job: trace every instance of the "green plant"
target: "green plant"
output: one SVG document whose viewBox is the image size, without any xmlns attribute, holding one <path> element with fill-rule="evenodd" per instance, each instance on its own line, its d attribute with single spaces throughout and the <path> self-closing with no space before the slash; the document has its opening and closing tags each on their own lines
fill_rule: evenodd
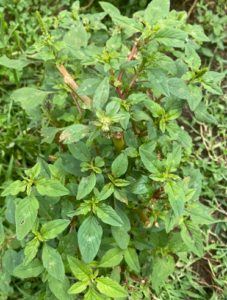
<svg viewBox="0 0 227 300">
<path fill-rule="evenodd" d="M 2 264 L 0 287 L 7 296 L 14 298 L 21 292 L 24 299 L 73 299 L 72 294 L 78 294 L 77 299 L 110 299 L 114 298 L 135 299 L 149 298 L 162 293 L 161 284 L 173 273 L 179 257 L 185 260 L 189 251 L 199 257 L 203 257 L 203 239 L 199 225 L 213 223 L 212 210 L 198 201 L 201 189 L 201 173 L 195 166 L 191 137 L 177 124 L 184 105 L 189 105 L 197 120 L 216 124 L 216 120 L 201 101 L 203 97 L 201 88 L 218 95 L 222 93 L 217 83 L 223 76 L 200 67 L 201 62 L 196 50 L 207 38 L 200 26 L 186 24 L 186 12 L 169 11 L 169 0 L 153 0 L 145 10 L 134 13 L 133 18 L 123 17 L 117 8 L 106 2 L 100 2 L 103 13 L 85 14 L 80 10 L 79 1 L 74 2 L 71 11 L 62 11 L 48 27 L 37 12 L 37 16 L 43 37 L 25 52 L 26 59 L 44 63 L 45 75 L 39 90 L 33 86 L 19 88 L 11 94 L 11 99 L 20 104 L 34 124 L 42 128 L 43 142 L 51 144 L 54 163 L 50 164 L 38 157 L 36 166 L 26 171 L 21 180 L 17 180 L 5 188 L 1 195 L 5 198 L 5 216 L 0 230 L 6 233 L 1 235 L 2 251 Z M 102 21 L 108 14 L 112 22 L 108 28 Z M 7 284 L 12 278 L 12 286 Z"/>
</svg>

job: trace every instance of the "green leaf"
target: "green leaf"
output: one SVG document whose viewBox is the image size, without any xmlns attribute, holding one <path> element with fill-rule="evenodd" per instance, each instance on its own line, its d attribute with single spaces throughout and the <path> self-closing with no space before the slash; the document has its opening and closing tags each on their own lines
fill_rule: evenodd
<svg viewBox="0 0 227 300">
<path fill-rule="evenodd" d="M 165 115 L 165 110 L 158 104 L 151 100 L 145 100 L 144 103 L 148 110 L 152 113 L 153 117 L 159 117 Z"/>
<path fill-rule="evenodd" d="M 151 25 L 152 25 L 157 21 L 161 19 L 166 17 L 168 15 L 170 7 L 170 1 L 168 0 L 153 0 L 147 7 L 144 13 L 144 17 L 147 22 Z"/>
<path fill-rule="evenodd" d="M 63 144 L 71 144 L 76 142 L 84 138 L 89 132 L 89 127 L 81 124 L 74 124 L 70 126 L 69 126 L 61 133 L 60 137 L 60 141 L 63 142 L 65 143 Z"/>
<path fill-rule="evenodd" d="M 181 159 L 181 146 L 179 145 L 174 148 L 172 153 L 168 153 L 167 156 L 166 165 L 166 169 L 168 173 L 173 172 L 175 172 L 180 163 Z"/>
<path fill-rule="evenodd" d="M 23 263 L 26 266 L 30 261 L 34 260 L 33 259 L 36 255 L 37 254 L 40 243 L 38 239 L 39 238 L 35 238 L 31 240 L 26 246 L 24 251 L 25 257 L 25 259 Z"/>
<path fill-rule="evenodd" d="M 186 44 L 185 47 L 185 61 L 192 70 L 195 70 L 200 68 L 201 64 L 201 60 L 199 56 L 196 52 L 190 45 L 191 44 Z"/>
<path fill-rule="evenodd" d="M 97 253 L 99 249 L 101 243 L 101 239 L 103 231 L 101 226 L 99 224 L 95 217 L 91 216 L 89 216 L 89 217 L 85 219 L 79 229 L 78 234 L 78 241 L 80 250 L 83 258 L 86 263 L 90 263 L 93 260 Z"/>
<path fill-rule="evenodd" d="M 37 187 L 37 191 L 42 195 L 46 195 L 52 197 L 56 197 L 68 195 L 69 193 L 68 189 L 63 186 L 59 181 L 53 180 L 42 179 L 40 180 L 39 180 L 36 187 Z"/>
<path fill-rule="evenodd" d="M 22 240 L 29 232 L 32 228 L 37 216 L 37 212 L 39 207 L 39 204 L 37 200 L 34 196 L 35 195 L 30 195 L 19 202 L 16 208 L 15 219 L 16 217 L 16 230 L 17 238 L 18 240 Z"/>
<path fill-rule="evenodd" d="M 180 184 L 174 181 L 169 181 L 165 186 L 165 192 L 168 196 L 170 204 L 176 216 L 181 217 L 181 216 L 183 212 L 185 200 L 185 195 L 183 189 Z"/>
<path fill-rule="evenodd" d="M 14 276 L 25 279 L 24 278 L 36 277 L 40 275 L 43 271 L 44 270 L 43 266 L 41 262 L 37 260 L 35 260 L 24 266 L 23 264 L 16 267 L 13 272 L 13 276 Z"/>
<path fill-rule="evenodd" d="M 26 188 L 27 184 L 27 183 L 28 182 L 24 181 L 17 180 L 12 183 L 2 192 L 1 196 L 4 197 L 10 195 L 16 195 L 21 192 L 24 192 Z"/>
<path fill-rule="evenodd" d="M 99 267 L 107 268 L 108 267 L 113 267 L 119 265 L 123 258 L 124 253 L 125 251 L 121 249 L 117 248 L 113 248 L 113 249 L 108 250 L 104 255 L 101 260 L 99 264 Z"/>
<path fill-rule="evenodd" d="M 140 272 L 140 266 L 138 256 L 136 250 L 132 248 L 127 248 L 127 249 L 124 256 L 126 262 L 131 269 L 138 273 Z"/>
<path fill-rule="evenodd" d="M 69 220 L 64 220 L 58 219 L 60 220 L 49 221 L 51 222 L 46 222 L 42 227 L 40 232 L 43 238 L 47 240 L 52 239 L 56 237 L 63 231 L 66 229 L 70 222 Z"/>
<path fill-rule="evenodd" d="M 71 286 L 69 290 L 68 289 L 68 294 L 78 294 L 82 292 L 87 288 L 88 282 L 79 282 L 81 281 L 78 282 Z"/>
<path fill-rule="evenodd" d="M 6 56 L 4 54 L 0 59 L 0 65 L 1 65 L 8 68 L 17 70 L 21 70 L 31 62 L 25 59 L 13 60 L 15 59 L 10 59 Z"/>
<path fill-rule="evenodd" d="M 75 21 L 74 22 L 73 27 L 66 33 L 63 39 L 63 40 L 66 44 L 67 45 L 74 49 L 74 48 L 78 49 L 81 47 L 85 47 L 87 46 L 88 38 L 87 33 L 82 23 L 83 22 Z"/>
<path fill-rule="evenodd" d="M 151 277 L 152 281 L 152 286 L 157 292 L 158 287 L 166 281 L 169 275 L 173 272 L 175 268 L 175 264 L 174 260 L 172 256 L 168 255 L 168 256 L 161 257 L 157 256 L 154 260 L 153 265 L 153 269 Z"/>
<path fill-rule="evenodd" d="M 50 275 L 59 280 L 59 281 L 63 281 L 65 276 L 65 271 L 63 262 L 60 254 L 54 249 L 47 244 L 45 242 L 43 249 L 42 255 L 42 259 L 44 267 Z"/>
<path fill-rule="evenodd" d="M 63 237 L 60 241 L 57 249 L 58 251 L 61 255 L 63 260 L 65 260 L 67 255 L 74 255 L 75 251 L 76 252 L 78 244 L 77 239 L 77 234 L 75 229 L 73 230 Z"/>
<path fill-rule="evenodd" d="M 10 97 L 12 99 L 16 102 L 20 102 L 21 105 L 23 109 L 27 110 L 31 110 L 42 104 L 49 93 L 50 92 L 45 92 L 40 90 L 28 87 L 24 87 L 19 89 L 18 89 L 13 92 Z"/>
<path fill-rule="evenodd" d="M 153 38 L 153 39 L 158 41 L 166 46 L 173 47 L 177 47 L 181 48 L 185 47 L 185 41 L 187 37 L 187 36 L 186 32 L 182 31 L 182 30 L 170 27 L 166 27 L 166 28 L 160 30 Z"/>
<path fill-rule="evenodd" d="M 2 218 L 0 218 L 0 248 L 4 242 L 5 238 L 4 227 L 2 223 Z"/>
<path fill-rule="evenodd" d="M 168 80 L 169 88 L 170 92 L 175 96 L 181 99 L 191 100 L 193 99 L 190 91 L 188 87 L 182 79 L 178 78 L 171 78 Z"/>
<path fill-rule="evenodd" d="M 118 177 L 122 176 L 127 171 L 128 165 L 128 159 L 126 154 L 122 153 L 113 161 L 111 168 L 113 175 L 113 176 L 117 178 Z"/>
<path fill-rule="evenodd" d="M 81 95 L 90 95 L 94 93 L 97 88 L 97 86 L 100 82 L 100 79 L 94 78 L 91 78 L 84 80 L 80 86 L 79 87 L 77 91 L 78 94 Z"/>
<path fill-rule="evenodd" d="M 157 165 L 157 160 L 156 156 L 152 154 L 148 151 L 140 147 L 139 150 L 140 156 L 143 163 L 145 167 L 149 172 L 154 173 L 159 173 L 160 171 L 159 165 Z"/>
<path fill-rule="evenodd" d="M 127 248 L 129 243 L 130 237 L 127 232 L 128 230 L 125 229 L 123 224 L 123 226 L 119 227 L 113 226 L 111 227 L 111 231 L 114 238 L 119 247 L 124 250 Z"/>
<path fill-rule="evenodd" d="M 200 224 L 208 224 L 206 225 L 212 224 L 216 221 L 215 220 L 210 214 L 212 212 L 210 208 L 200 203 L 190 203 L 192 204 L 188 205 L 186 211 L 190 213 L 190 216 L 193 223 Z"/>
<path fill-rule="evenodd" d="M 118 283 L 107 277 L 106 277 L 100 276 L 102 277 L 96 278 L 97 286 L 98 290 L 103 294 L 107 296 L 116 298 L 119 297 L 127 297 L 128 295 L 125 289 L 118 284 Z"/>
<path fill-rule="evenodd" d="M 106 102 L 109 96 L 109 78 L 107 77 L 105 77 L 101 83 L 100 83 L 95 92 L 93 99 L 94 108 L 97 110 L 102 109 Z"/>
<path fill-rule="evenodd" d="M 100 1 L 99 3 L 102 8 L 106 13 L 110 15 L 111 18 L 121 15 L 120 10 L 119 12 L 118 8 L 111 4 L 107 2 Z"/>
<path fill-rule="evenodd" d="M 68 145 L 69 150 L 75 158 L 81 161 L 87 162 L 90 161 L 91 157 L 91 155 L 85 143 L 79 141 L 75 144 L 77 145 L 71 144 Z"/>
<path fill-rule="evenodd" d="M 213 124 L 217 124 L 217 121 L 215 117 L 207 112 L 207 107 L 204 103 L 200 103 L 196 108 L 194 111 L 196 119 L 201 122 L 206 123 Z"/>
<path fill-rule="evenodd" d="M 96 177 L 95 173 L 93 173 L 88 177 L 83 177 L 80 182 L 78 187 L 77 198 L 79 200 L 83 198 L 89 194 L 93 189 L 95 187 L 96 181 Z"/>
<path fill-rule="evenodd" d="M 168 234 L 179 221 L 179 218 L 177 217 L 176 216 L 173 210 L 172 209 L 170 210 L 169 211 L 165 217 L 165 229 Z"/>
<path fill-rule="evenodd" d="M 114 226 L 122 226 L 123 224 L 122 220 L 121 219 L 112 207 L 103 203 L 99 203 L 101 204 L 97 204 L 96 208 L 96 212 L 101 221 L 107 224 Z"/>
<path fill-rule="evenodd" d="M 70 268 L 72 271 L 75 277 L 79 280 L 83 281 L 87 281 L 92 275 L 92 271 L 91 267 L 88 266 L 76 258 L 71 256 L 68 256 L 68 261 Z"/>
<path fill-rule="evenodd" d="M 168 96 L 170 95 L 169 90 L 167 78 L 165 74 L 160 70 L 156 69 L 150 69 L 152 70 L 147 72 L 148 76 L 148 78 L 149 82 L 152 87 L 153 88 L 158 91 L 162 94 L 166 96 Z"/>
<path fill-rule="evenodd" d="M 84 299 L 85 300 L 103 300 L 103 297 L 92 287 L 90 287 L 88 292 L 85 294 Z"/>
<path fill-rule="evenodd" d="M 200 233 L 199 227 L 197 225 L 190 221 L 184 221 L 184 222 L 182 225 L 181 236 L 184 242 L 188 247 L 193 252 L 200 257 L 204 256 L 203 255 L 203 242 L 202 237 Z"/>
<path fill-rule="evenodd" d="M 62 300 L 72 300 L 71 295 L 70 297 L 67 293 L 67 291 L 69 287 L 69 282 L 65 275 L 65 277 L 63 282 L 62 282 L 51 276 L 50 276 L 49 280 L 48 278 L 49 287 L 51 291 L 55 296 L 57 299 Z"/>
<path fill-rule="evenodd" d="M 189 89 L 192 97 L 192 99 L 187 99 L 190 109 L 193 111 L 195 110 L 201 101 L 203 96 L 201 88 L 197 87 L 199 86 L 189 85 Z"/>
<path fill-rule="evenodd" d="M 114 191 L 114 186 L 111 182 L 107 184 L 106 184 L 101 191 L 98 198 L 100 202 L 101 201 L 104 200 L 110 197 Z"/>
</svg>

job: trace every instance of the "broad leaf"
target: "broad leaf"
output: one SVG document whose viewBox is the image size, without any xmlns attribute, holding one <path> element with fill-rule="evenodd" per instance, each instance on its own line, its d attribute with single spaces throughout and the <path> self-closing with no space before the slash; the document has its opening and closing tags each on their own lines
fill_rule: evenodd
<svg viewBox="0 0 227 300">
<path fill-rule="evenodd" d="M 140 147 L 139 151 L 141 159 L 145 167 L 149 172 L 154 173 L 159 173 L 160 171 L 159 165 L 157 165 L 157 160 L 156 156 L 152 154 L 148 151 Z"/>
<path fill-rule="evenodd" d="M 93 173 L 88 177 L 83 177 L 80 182 L 78 187 L 77 198 L 79 200 L 83 198 L 89 194 L 93 189 L 95 187 L 96 181 L 96 177 L 95 173 Z"/>
<path fill-rule="evenodd" d="M 90 287 L 88 292 L 85 294 L 84 299 L 85 300 L 104 300 L 104 298 L 92 287 Z"/>
<path fill-rule="evenodd" d="M 124 252 L 125 251 L 118 248 L 114 248 L 109 250 L 104 254 L 104 255 L 101 260 L 99 264 L 99 267 L 107 268 L 108 267 L 113 267 L 119 265 L 123 258 Z"/>
<path fill-rule="evenodd" d="M 127 171 L 128 165 L 128 159 L 126 154 L 122 153 L 113 161 L 111 168 L 113 174 L 115 178 L 122 176 Z"/>
<path fill-rule="evenodd" d="M 49 93 L 50 92 L 45 92 L 40 90 L 28 87 L 23 87 L 13 92 L 10 97 L 16 102 L 20 102 L 21 105 L 23 109 L 27 110 L 31 110 L 42 104 Z"/>
<path fill-rule="evenodd" d="M 105 223 L 109 224 L 113 226 L 122 226 L 123 224 L 122 220 L 121 219 L 112 207 L 103 203 L 101 203 L 96 206 L 96 212 L 99 218 Z"/>
<path fill-rule="evenodd" d="M 42 227 L 40 232 L 43 238 L 47 240 L 52 239 L 56 237 L 63 231 L 64 231 L 69 224 L 71 222 L 68 220 L 53 220 L 55 221 L 46 222 Z"/>
<path fill-rule="evenodd" d="M 38 181 L 37 186 L 37 191 L 42 195 L 46 195 L 52 197 L 56 197 L 68 195 L 69 193 L 68 189 L 63 186 L 59 181 L 53 180 L 42 179 Z"/>
<path fill-rule="evenodd" d="M 72 271 L 74 275 L 78 280 L 83 281 L 87 281 L 92 275 L 92 271 L 91 267 L 88 266 L 82 262 L 78 259 L 74 257 L 70 256 L 68 256 L 68 261 L 70 268 Z"/>
<path fill-rule="evenodd" d="M 102 228 L 99 224 L 95 217 L 91 216 L 88 217 L 88 218 L 84 220 L 84 221 L 80 227 L 78 233 L 78 240 L 80 251 L 85 262 L 89 263 L 93 260 L 97 253 L 99 249 L 101 243 L 101 239 L 103 231 Z"/>
<path fill-rule="evenodd" d="M 55 296 L 57 299 L 62 300 L 72 300 L 71 295 L 70 297 L 67 293 L 67 291 L 69 287 L 69 280 L 65 277 L 63 282 L 62 280 L 62 282 L 51 276 L 48 281 L 49 283 L 49 287 L 51 291 Z"/>
<path fill-rule="evenodd" d="M 126 262 L 131 269 L 138 273 L 140 272 L 140 268 L 139 261 L 137 253 L 135 249 L 129 247 L 126 251 L 124 257 Z"/>
<path fill-rule="evenodd" d="M 109 96 L 109 78 L 105 77 L 101 83 L 100 83 L 95 92 L 93 99 L 94 108 L 98 110 L 103 108 L 103 107 L 107 100 Z"/>
<path fill-rule="evenodd" d="M 144 16 L 145 20 L 151 25 L 152 25 L 157 21 L 160 19 L 164 18 L 168 15 L 170 7 L 170 1 L 168 0 L 153 0 L 148 6 L 145 11 Z"/>
<path fill-rule="evenodd" d="M 37 254 L 40 243 L 38 239 L 36 238 L 35 238 L 29 242 L 26 246 L 24 252 L 25 256 L 25 260 L 24 260 L 23 264 L 26 265 L 31 261 L 33 260 L 33 259 L 36 255 Z"/>
<path fill-rule="evenodd" d="M 21 200 L 20 201 L 16 208 L 15 218 L 16 220 L 16 230 L 17 238 L 18 240 L 22 240 L 29 232 L 32 228 L 37 216 L 37 212 L 39 207 L 39 204 L 36 198 L 32 195 L 31 195 Z"/>
<path fill-rule="evenodd" d="M 43 248 L 42 257 L 43 265 L 49 274 L 60 281 L 63 281 L 65 276 L 65 271 L 63 262 L 61 256 L 56 250 L 45 243 Z"/>
<path fill-rule="evenodd" d="M 44 270 L 43 266 L 41 262 L 37 260 L 35 260 L 24 266 L 25 265 L 20 265 L 15 268 L 13 272 L 13 275 L 20 278 L 25 278 L 36 277 L 40 275 Z"/>
<path fill-rule="evenodd" d="M 0 58 L 0 65 L 1 65 L 8 68 L 17 70 L 21 70 L 30 63 L 30 61 L 25 59 L 13 60 L 15 59 L 10 59 L 4 55 Z"/>
<path fill-rule="evenodd" d="M 197 225 L 190 221 L 184 221 L 184 223 L 182 225 L 181 235 L 183 240 L 190 250 L 200 257 L 204 256 L 203 255 L 203 246 L 202 237 L 200 233 L 199 227 Z"/>
<path fill-rule="evenodd" d="M 168 196 L 169 201 L 172 208 L 177 217 L 181 217 L 181 216 L 183 212 L 185 200 L 185 195 L 183 189 L 180 184 L 174 181 L 168 181 L 165 187 L 165 192 Z"/>
<path fill-rule="evenodd" d="M 162 94 L 166 96 L 168 96 L 170 95 L 169 90 L 167 78 L 165 74 L 160 70 L 156 69 L 152 69 L 152 70 L 148 72 L 148 79 L 151 86 Z"/>
<path fill-rule="evenodd" d="M 161 29 L 156 35 L 155 33 L 154 39 L 163 44 L 170 47 L 177 47 L 181 48 L 185 46 L 185 41 L 187 37 L 187 34 L 183 31 L 182 30 L 169 27 L 170 28 L 166 27 L 167 28 Z"/>
<path fill-rule="evenodd" d="M 107 277 L 102 277 L 104 276 L 97 278 L 96 277 L 97 286 L 98 290 L 103 294 L 107 296 L 116 298 L 119 297 L 125 297 L 128 295 L 125 289 L 118 284 L 118 283 Z"/>
<path fill-rule="evenodd" d="M 80 281 L 72 285 L 68 291 L 68 294 L 78 294 L 82 292 L 87 288 L 88 282 L 82 282 Z"/>
</svg>

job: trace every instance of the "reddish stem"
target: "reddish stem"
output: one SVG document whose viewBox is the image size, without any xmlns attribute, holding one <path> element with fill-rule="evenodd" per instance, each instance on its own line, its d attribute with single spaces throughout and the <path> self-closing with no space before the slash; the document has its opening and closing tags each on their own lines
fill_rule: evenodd
<svg viewBox="0 0 227 300">
<path fill-rule="evenodd" d="M 139 138 L 144 137 L 142 136 L 147 136 L 148 134 L 147 130 L 146 132 L 142 132 L 139 134 Z"/>
<path fill-rule="evenodd" d="M 65 152 L 66 152 L 67 149 L 66 148 L 62 142 L 61 143 L 59 139 L 56 135 L 54 138 L 54 139 L 58 144 L 64 153 Z"/>
<path fill-rule="evenodd" d="M 127 61 L 131 61 L 134 55 L 135 55 L 137 44 L 138 46 L 138 41 L 135 41 L 133 45 L 132 49 L 127 60 Z M 118 82 L 121 83 L 125 70 L 122 70 L 118 78 Z M 123 97 L 121 89 L 120 85 L 119 87 L 118 85 L 117 90 L 118 94 L 121 99 L 124 99 L 121 97 Z"/>
<path fill-rule="evenodd" d="M 132 126 L 134 134 L 137 135 L 137 131 L 135 126 L 135 122 L 133 120 L 132 122 Z"/>
<path fill-rule="evenodd" d="M 147 280 L 138 278 L 131 274 L 128 275 L 133 279 L 133 280 L 141 283 L 142 284 L 146 284 L 147 282 Z"/>
<path fill-rule="evenodd" d="M 101 153 L 100 153 L 99 149 L 95 143 L 95 148 L 97 155 L 101 157 Z"/>
</svg>

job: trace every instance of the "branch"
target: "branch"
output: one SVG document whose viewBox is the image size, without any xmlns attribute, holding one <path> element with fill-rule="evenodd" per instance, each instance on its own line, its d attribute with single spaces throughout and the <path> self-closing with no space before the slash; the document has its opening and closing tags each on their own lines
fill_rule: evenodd
<svg viewBox="0 0 227 300">
<path fill-rule="evenodd" d="M 82 111 L 80 106 L 77 100 L 74 96 L 72 92 L 70 92 L 70 94 L 77 107 L 78 111 L 81 116 L 82 121 L 84 119 Z"/>
<path fill-rule="evenodd" d="M 80 8 L 79 11 L 83 11 L 90 7 L 93 3 L 95 0 L 91 0 L 86 6 Z"/>
<path fill-rule="evenodd" d="M 138 46 L 138 41 L 135 41 L 133 45 L 132 49 L 127 60 L 127 61 L 131 61 L 134 55 L 135 55 L 137 44 Z M 125 70 L 122 70 L 118 78 L 119 83 L 121 83 Z M 117 90 L 118 94 L 121 99 L 124 99 L 121 97 L 123 97 L 121 89 L 120 85 L 119 87 L 118 85 Z"/>
<path fill-rule="evenodd" d="M 84 104 L 86 108 L 89 108 L 91 105 L 91 98 L 85 95 L 79 95 L 78 96 L 77 91 L 79 87 L 77 83 L 76 83 L 72 77 L 68 72 L 64 66 L 63 64 L 59 64 L 61 65 L 57 66 L 58 69 L 61 73 L 64 79 L 65 84 L 79 97 Z"/>
<path fill-rule="evenodd" d="M 195 0 L 190 9 L 187 16 L 187 20 L 188 20 L 192 12 L 195 7 L 197 2 L 199 1 L 197 0 Z"/>
</svg>

